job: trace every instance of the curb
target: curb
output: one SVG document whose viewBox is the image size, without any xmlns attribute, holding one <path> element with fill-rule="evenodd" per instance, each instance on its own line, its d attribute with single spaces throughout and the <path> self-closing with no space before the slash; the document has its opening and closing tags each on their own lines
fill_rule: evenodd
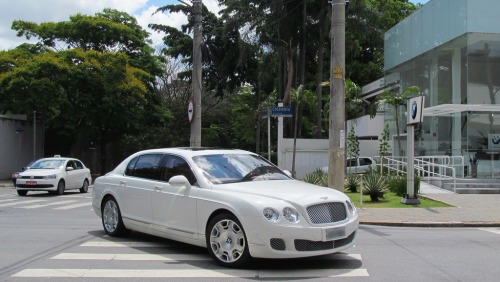
<svg viewBox="0 0 500 282">
<path fill-rule="evenodd" d="M 400 222 L 378 221 L 360 221 L 360 225 L 374 225 L 383 226 L 404 227 L 500 227 L 500 222 Z"/>
</svg>

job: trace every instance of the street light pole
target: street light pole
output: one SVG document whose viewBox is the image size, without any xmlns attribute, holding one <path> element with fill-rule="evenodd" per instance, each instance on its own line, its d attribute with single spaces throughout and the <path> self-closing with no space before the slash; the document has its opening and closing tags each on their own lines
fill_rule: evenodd
<svg viewBox="0 0 500 282">
<path fill-rule="evenodd" d="M 345 162 L 345 64 L 345 10 L 346 0 L 331 0 L 332 8 L 331 31 L 331 43 L 330 88 L 330 102 L 329 125 L 329 155 L 328 178 L 328 187 L 344 192 Z"/>
<path fill-rule="evenodd" d="M 193 59 L 192 80 L 192 84 L 194 108 L 193 119 L 191 123 L 191 129 L 190 146 L 196 148 L 201 147 L 201 93 L 202 67 L 202 55 L 201 51 L 202 33 L 202 0 L 193 0 L 193 9 L 192 16 L 194 24 L 193 25 Z"/>
</svg>

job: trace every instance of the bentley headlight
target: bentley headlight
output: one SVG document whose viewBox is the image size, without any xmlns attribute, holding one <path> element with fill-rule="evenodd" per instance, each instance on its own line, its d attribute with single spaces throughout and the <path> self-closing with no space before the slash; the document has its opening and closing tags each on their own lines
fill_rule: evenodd
<svg viewBox="0 0 500 282">
<path fill-rule="evenodd" d="M 298 223 L 299 221 L 299 212 L 293 208 L 289 207 L 285 207 L 283 210 L 283 217 L 289 222 L 294 223 Z"/>
<path fill-rule="evenodd" d="M 271 208 L 266 208 L 263 210 L 263 214 L 266 219 L 270 221 L 275 223 L 279 221 L 280 220 L 280 216 L 279 212 L 275 209 Z"/>
<path fill-rule="evenodd" d="M 353 200 L 350 200 L 346 201 L 346 204 L 348 209 L 351 214 L 355 214 L 356 213 L 356 209 L 352 201 Z"/>
<path fill-rule="evenodd" d="M 44 176 L 44 179 L 55 179 L 56 178 L 56 174 L 54 174 L 50 175 Z"/>
</svg>

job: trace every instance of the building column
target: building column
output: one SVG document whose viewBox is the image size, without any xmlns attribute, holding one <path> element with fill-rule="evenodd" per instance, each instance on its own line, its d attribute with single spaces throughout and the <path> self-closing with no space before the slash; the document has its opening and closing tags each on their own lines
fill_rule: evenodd
<svg viewBox="0 0 500 282">
<path fill-rule="evenodd" d="M 434 56 L 430 64 L 429 76 L 430 80 L 430 96 L 429 107 L 438 106 L 438 94 L 439 90 L 438 77 L 438 59 Z M 438 116 L 433 116 L 430 123 L 431 133 L 430 152 L 427 153 L 427 155 L 435 156 L 438 155 L 439 141 L 438 143 L 440 131 L 439 131 L 438 120 L 439 122 Z"/>
<path fill-rule="evenodd" d="M 452 55 L 452 103 L 458 105 L 462 103 L 461 98 L 461 51 L 459 48 L 455 48 Z M 452 146 L 452 156 L 461 156 L 462 154 L 461 141 L 462 137 L 461 126 L 461 112 L 453 113 L 452 124 L 452 134 L 451 138 Z M 464 172 L 457 172 L 457 175 L 460 175 Z"/>
</svg>

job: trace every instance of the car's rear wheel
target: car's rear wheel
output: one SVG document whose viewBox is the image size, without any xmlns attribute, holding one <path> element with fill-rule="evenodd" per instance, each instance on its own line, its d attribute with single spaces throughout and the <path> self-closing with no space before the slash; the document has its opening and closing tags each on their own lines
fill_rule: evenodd
<svg viewBox="0 0 500 282">
<path fill-rule="evenodd" d="M 229 267 L 235 267 L 240 266 L 248 262 L 251 258 L 249 251 L 245 233 L 240 222 L 234 215 L 227 213 L 215 216 L 209 223 L 207 227 L 206 237 L 207 247 L 210 255 L 215 259 L 218 264 Z"/>
<path fill-rule="evenodd" d="M 88 191 L 88 189 L 89 183 L 87 179 L 85 179 L 83 183 L 83 186 L 78 190 L 82 193 L 87 193 Z"/>
<path fill-rule="evenodd" d="M 113 197 L 106 198 L 102 207 L 102 223 L 105 231 L 108 235 L 112 236 L 117 237 L 125 235 L 128 231 L 125 226 L 122 219 L 120 210 L 118 205 L 116 201 Z"/>
<path fill-rule="evenodd" d="M 28 192 L 29 191 L 21 190 L 17 190 L 17 194 L 20 196 L 26 196 Z"/>
<path fill-rule="evenodd" d="M 65 184 L 64 180 L 60 180 L 58 183 L 57 188 L 57 192 L 56 190 L 57 195 L 61 195 L 64 194 L 65 188 Z"/>
</svg>

